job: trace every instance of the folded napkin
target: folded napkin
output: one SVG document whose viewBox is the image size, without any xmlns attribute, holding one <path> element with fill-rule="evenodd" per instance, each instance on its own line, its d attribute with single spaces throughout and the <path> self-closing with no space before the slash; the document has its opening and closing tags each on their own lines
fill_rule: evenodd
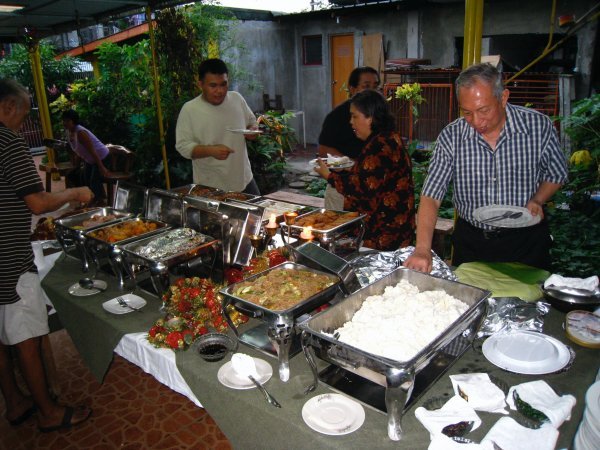
<svg viewBox="0 0 600 450">
<path fill-rule="evenodd" d="M 538 410 L 545 414 L 549 419 L 553 427 L 558 428 L 566 420 L 570 420 L 571 411 L 576 402 L 575 396 L 569 395 L 558 396 L 550 386 L 544 380 L 538 380 L 511 387 L 507 396 L 507 402 L 512 410 L 516 410 L 516 408 L 513 396 L 513 391 L 516 391 L 521 400 L 529 404 L 533 408 Z"/>
<path fill-rule="evenodd" d="M 501 417 L 490 430 L 480 444 L 486 448 L 495 443 L 499 447 L 506 450 L 554 450 L 559 434 L 557 430 L 549 424 L 544 424 L 540 429 L 532 429 L 521 426 L 513 419 L 509 417 Z"/>
<path fill-rule="evenodd" d="M 547 288 L 550 286 L 563 286 L 573 288 L 584 289 L 594 293 L 598 289 L 599 285 L 599 280 L 598 276 L 591 276 L 584 279 L 580 278 L 576 278 L 564 277 L 556 274 L 552 274 L 544 283 L 544 287 Z"/>
<path fill-rule="evenodd" d="M 494 413 L 509 414 L 505 409 L 504 392 L 490 380 L 488 374 L 484 373 L 466 374 L 450 375 L 451 380 L 455 394 L 460 396 L 459 389 L 467 398 L 465 399 L 474 410 L 490 412 Z"/>
<path fill-rule="evenodd" d="M 454 396 L 443 405 L 440 409 L 431 411 L 419 406 L 415 411 L 415 416 L 425 427 L 430 432 L 430 436 L 432 440 L 439 434 L 441 434 L 442 429 L 448 425 L 455 424 L 464 421 L 474 421 L 473 430 L 477 428 L 481 425 L 481 420 L 471 406 L 462 398 L 458 396 Z"/>
<path fill-rule="evenodd" d="M 428 450 L 494 450 L 492 442 L 481 443 L 483 444 L 474 443 L 470 443 L 466 444 L 457 442 L 446 436 L 441 433 L 431 440 Z"/>
</svg>

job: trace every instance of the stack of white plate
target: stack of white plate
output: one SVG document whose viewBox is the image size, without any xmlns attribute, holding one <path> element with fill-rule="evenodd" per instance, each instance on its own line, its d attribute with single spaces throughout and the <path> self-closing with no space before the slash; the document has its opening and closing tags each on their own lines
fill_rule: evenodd
<svg viewBox="0 0 600 450">
<path fill-rule="evenodd" d="M 574 440 L 574 446 L 576 450 L 596 450 L 600 441 L 600 381 L 597 381 L 589 388 L 586 394 L 586 406 L 583 417 Z"/>
</svg>

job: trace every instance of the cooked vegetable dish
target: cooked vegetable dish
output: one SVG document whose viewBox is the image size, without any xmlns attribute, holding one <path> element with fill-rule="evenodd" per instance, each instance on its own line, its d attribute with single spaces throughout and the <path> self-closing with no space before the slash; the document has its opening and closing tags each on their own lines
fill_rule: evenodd
<svg viewBox="0 0 600 450">
<path fill-rule="evenodd" d="M 306 270 L 275 269 L 263 276 L 253 280 L 240 283 L 233 292 L 235 296 L 272 310 L 286 310 L 307 299 L 333 285 L 334 281 L 331 277 Z"/>
<path fill-rule="evenodd" d="M 295 225 L 304 227 L 307 226 L 312 226 L 313 230 L 326 230 L 331 229 L 348 222 L 358 217 L 358 212 L 339 212 L 328 210 L 327 211 L 312 213 L 307 215 L 296 220 Z"/>
<path fill-rule="evenodd" d="M 94 238 L 111 243 L 119 242 L 132 237 L 141 235 L 148 232 L 156 230 L 158 228 L 158 224 L 154 222 L 148 222 L 140 220 L 135 220 L 131 221 L 126 221 L 91 232 L 90 235 Z"/>
</svg>

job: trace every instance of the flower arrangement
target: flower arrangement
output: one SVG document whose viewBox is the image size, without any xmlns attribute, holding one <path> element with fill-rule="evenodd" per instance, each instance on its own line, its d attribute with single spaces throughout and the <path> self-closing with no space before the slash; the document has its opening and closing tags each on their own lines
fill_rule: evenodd
<svg viewBox="0 0 600 450">
<path fill-rule="evenodd" d="M 148 341 L 156 347 L 170 348 L 174 350 L 185 350 L 200 336 L 207 333 L 210 326 L 221 332 L 227 331 L 228 324 L 222 314 L 222 298 L 218 291 L 220 287 L 209 280 L 196 277 L 178 279 L 163 296 L 164 309 L 167 313 L 165 317 L 155 322 L 148 332 Z M 232 308 L 228 312 L 230 317 L 236 327 L 249 319 Z"/>
<path fill-rule="evenodd" d="M 218 292 L 221 287 L 210 280 L 196 277 L 178 279 L 162 297 L 164 308 L 166 312 L 165 317 L 157 320 L 148 332 L 148 341 L 156 347 L 177 350 L 185 350 L 201 335 L 208 333 L 210 326 L 220 332 L 226 332 L 228 327 L 227 322 L 222 313 L 222 297 Z M 229 284 L 240 281 L 249 276 L 279 264 L 288 260 L 284 249 L 276 249 L 267 252 L 262 256 L 251 260 L 249 265 L 241 269 L 230 268 L 226 270 L 225 276 Z M 236 327 L 248 321 L 248 317 L 240 313 L 229 304 L 227 311 L 230 318 Z"/>
<path fill-rule="evenodd" d="M 419 115 L 418 106 L 427 100 L 422 96 L 422 89 L 420 83 L 405 83 L 395 89 L 394 98 L 404 101 L 409 102 L 415 122 L 418 120 Z M 387 99 L 391 101 L 391 98 Z"/>
</svg>

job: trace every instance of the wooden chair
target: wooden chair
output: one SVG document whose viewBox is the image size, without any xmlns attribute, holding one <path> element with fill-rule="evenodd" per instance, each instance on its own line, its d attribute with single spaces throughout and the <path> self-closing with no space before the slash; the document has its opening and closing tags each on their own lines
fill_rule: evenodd
<svg viewBox="0 0 600 450">
<path fill-rule="evenodd" d="M 107 201 L 109 205 L 112 205 L 114 200 L 114 186 L 117 181 L 122 181 L 129 180 L 134 175 L 131 171 L 135 154 L 134 152 L 120 145 L 106 144 L 109 151 L 108 160 L 108 164 L 104 164 L 111 173 L 111 175 L 103 178 L 107 185 Z"/>
<path fill-rule="evenodd" d="M 38 169 L 46 174 L 45 179 L 45 189 L 47 192 L 51 192 L 53 178 L 56 181 L 60 180 L 60 177 L 65 177 L 65 187 L 67 188 L 72 187 L 69 178 L 66 176 L 78 167 L 77 166 L 71 157 L 69 162 L 57 162 L 53 164 L 47 163 L 43 163 L 39 164 Z M 60 151 L 67 151 L 71 154 L 73 153 L 67 149 L 69 145 L 66 141 L 51 139 L 44 139 L 44 143 L 47 147 L 47 151 L 54 151 L 55 158 L 57 158 Z"/>
</svg>

